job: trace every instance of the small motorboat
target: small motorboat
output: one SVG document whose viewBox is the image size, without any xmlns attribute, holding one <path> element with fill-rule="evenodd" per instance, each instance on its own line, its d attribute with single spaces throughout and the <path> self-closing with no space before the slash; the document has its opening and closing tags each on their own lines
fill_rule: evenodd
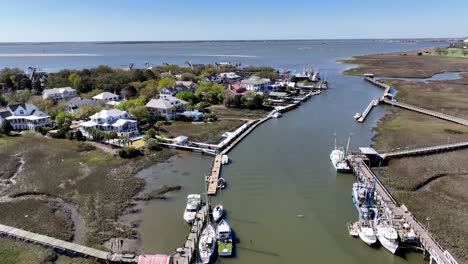
<svg viewBox="0 0 468 264">
<path fill-rule="evenodd" d="M 218 182 L 217 188 L 220 189 L 225 189 L 227 184 L 226 180 L 224 178 L 220 178 L 219 177 Z"/>
<path fill-rule="evenodd" d="M 189 194 L 187 197 L 187 203 L 186 208 L 184 212 L 183 217 L 186 222 L 190 224 L 195 220 L 196 214 L 201 204 L 201 195 L 199 194 Z"/>
<path fill-rule="evenodd" d="M 213 254 L 215 252 L 216 244 L 216 233 L 214 228 L 212 224 L 211 223 L 207 223 L 201 234 L 200 240 L 199 243 L 199 254 L 201 261 L 205 264 L 210 262 Z"/>
<path fill-rule="evenodd" d="M 218 255 L 222 257 L 228 256 L 232 256 L 233 243 L 231 227 L 227 221 L 223 219 L 218 225 L 216 229 L 216 237 L 218 241 Z"/>
<path fill-rule="evenodd" d="M 358 237 L 358 222 L 354 222 L 356 223 L 349 223 L 347 224 L 348 230 L 350 235 L 354 237 Z"/>
<path fill-rule="evenodd" d="M 277 113 L 274 113 L 272 117 L 277 119 L 282 117 L 283 115 L 279 112 L 275 112 Z"/>
<path fill-rule="evenodd" d="M 221 162 L 223 165 L 230 163 L 229 162 L 229 157 L 226 155 L 222 155 Z"/>
<path fill-rule="evenodd" d="M 354 119 L 358 119 L 361 118 L 362 115 L 359 113 L 357 113 L 354 115 Z"/>
<path fill-rule="evenodd" d="M 212 212 L 213 218 L 215 222 L 219 221 L 222 217 L 224 213 L 224 209 L 222 204 L 219 204 L 215 206 Z"/>
</svg>

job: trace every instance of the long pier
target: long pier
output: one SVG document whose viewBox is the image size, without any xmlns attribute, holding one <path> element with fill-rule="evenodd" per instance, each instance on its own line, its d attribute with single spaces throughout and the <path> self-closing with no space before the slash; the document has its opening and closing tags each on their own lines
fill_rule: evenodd
<svg viewBox="0 0 468 264">
<path fill-rule="evenodd" d="M 467 148 L 468 146 L 468 141 L 462 141 L 464 142 L 460 142 L 440 145 L 434 146 L 424 147 L 411 149 L 407 149 L 389 152 L 380 154 L 380 157 L 385 160 L 387 159 L 403 157 L 405 156 L 422 155 L 440 152 L 447 151 L 456 150 L 454 149 Z"/>
<path fill-rule="evenodd" d="M 131 255 L 113 254 L 109 252 L 103 251 L 73 243 L 57 239 L 47 236 L 12 227 L 0 224 L 0 235 L 3 236 L 35 244 L 55 250 L 57 252 L 72 256 L 79 256 L 96 260 L 108 263 L 138 263 L 138 257 Z"/>
<path fill-rule="evenodd" d="M 389 85 L 377 79 L 376 79 L 369 77 L 364 77 L 365 80 L 379 87 L 384 89 L 384 94 L 390 93 L 389 92 L 391 88 Z"/>
<path fill-rule="evenodd" d="M 365 110 L 362 114 L 360 118 L 359 117 L 358 122 L 364 122 L 368 115 L 374 107 L 378 105 L 380 101 L 379 102 L 379 98 L 378 98 L 371 100 L 371 101 Z"/>
<path fill-rule="evenodd" d="M 430 233 L 411 213 L 404 205 L 401 206 L 394 198 L 382 183 L 375 175 L 371 169 L 366 165 L 365 160 L 366 158 L 362 156 L 350 155 L 348 158 L 349 164 L 356 170 L 359 166 L 359 173 L 369 181 L 375 182 L 375 189 L 379 202 L 386 204 L 392 215 L 397 221 L 404 221 L 414 230 L 422 247 L 430 256 L 430 263 L 445 264 L 455 264 L 457 263 L 451 255 L 445 250 L 442 247 L 434 238 Z"/>
<path fill-rule="evenodd" d="M 217 191 L 219 176 L 221 171 L 222 163 L 222 156 L 223 155 L 220 154 L 216 155 L 216 156 L 213 164 L 211 173 L 209 177 L 208 189 L 207 194 L 210 195 L 216 195 Z"/>
<path fill-rule="evenodd" d="M 448 121 L 462 125 L 467 126 L 468 126 L 468 120 L 448 115 L 438 112 L 411 105 L 404 103 L 399 102 L 390 100 L 383 98 L 382 101 L 383 102 L 388 104 L 394 106 L 413 111 L 428 115 L 434 117 Z"/>
</svg>

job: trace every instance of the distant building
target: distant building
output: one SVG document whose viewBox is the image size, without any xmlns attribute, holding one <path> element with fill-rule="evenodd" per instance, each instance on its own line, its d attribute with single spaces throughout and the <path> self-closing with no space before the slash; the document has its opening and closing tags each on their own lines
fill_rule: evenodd
<svg viewBox="0 0 468 264">
<path fill-rule="evenodd" d="M 98 130 L 104 132 L 116 132 L 120 136 L 126 136 L 132 138 L 136 137 L 140 135 L 138 129 L 137 121 L 129 115 L 126 111 L 122 111 L 117 109 L 112 109 L 110 110 L 103 110 L 91 116 L 89 121 L 82 122 L 79 127 L 80 131 L 87 137 L 92 137 L 89 131 L 90 128 Z"/>
<path fill-rule="evenodd" d="M 174 85 L 174 87 L 185 87 L 187 91 L 188 90 L 192 90 L 191 91 L 195 90 L 195 89 L 197 86 L 197 84 L 191 81 L 176 81 Z"/>
<path fill-rule="evenodd" d="M 235 95 L 243 96 L 252 93 L 252 91 L 247 90 L 246 85 L 246 84 L 238 82 L 236 82 L 229 85 L 227 91 L 226 89 L 225 95 L 230 96 L 237 96 Z"/>
<path fill-rule="evenodd" d="M 464 40 L 464 43 L 467 44 L 468 44 L 468 39 Z"/>
<path fill-rule="evenodd" d="M 95 100 L 90 99 L 81 97 L 75 97 L 71 99 L 66 103 L 66 110 L 71 113 L 75 113 L 78 109 L 84 106 L 91 105 L 93 105 L 97 103 L 97 101 Z"/>
<path fill-rule="evenodd" d="M 76 96 L 76 90 L 70 87 L 61 87 L 63 88 L 44 89 L 42 95 L 43 99 L 52 99 L 56 100 L 61 99 L 66 99 L 71 98 Z"/>
<path fill-rule="evenodd" d="M 172 96 L 162 96 L 157 99 L 151 99 L 146 105 L 150 110 L 152 114 L 157 115 L 164 117 L 169 120 L 174 119 L 178 113 L 183 113 L 186 109 L 186 105 L 189 103 L 185 101 Z"/>
<path fill-rule="evenodd" d="M 215 78 L 215 82 L 222 83 L 232 83 L 240 80 L 242 78 L 234 72 L 224 72 L 226 73 L 221 73 L 216 76 Z"/>
<path fill-rule="evenodd" d="M 108 92 L 104 92 L 92 97 L 92 98 L 96 100 L 109 101 L 118 101 L 120 100 L 119 96 L 113 93 Z"/>
<path fill-rule="evenodd" d="M 0 110 L 0 126 L 6 119 L 10 122 L 14 130 L 36 130 L 40 127 L 50 126 L 50 116 L 41 111 L 35 106 L 31 104 L 12 104 L 7 106 L 5 110 Z"/>
<path fill-rule="evenodd" d="M 263 92 L 268 92 L 270 84 L 270 79 L 257 77 L 258 76 L 253 76 L 248 79 L 242 80 L 242 84 L 244 84 L 245 85 L 247 90 L 258 92 L 260 91 Z"/>
</svg>

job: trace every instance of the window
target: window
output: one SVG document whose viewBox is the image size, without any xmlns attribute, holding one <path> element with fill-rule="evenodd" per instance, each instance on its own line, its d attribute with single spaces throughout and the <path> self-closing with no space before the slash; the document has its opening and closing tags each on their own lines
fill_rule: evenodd
<svg viewBox="0 0 468 264">
<path fill-rule="evenodd" d="M 20 114 L 23 115 L 24 113 L 24 111 L 22 110 L 20 110 Z"/>
</svg>

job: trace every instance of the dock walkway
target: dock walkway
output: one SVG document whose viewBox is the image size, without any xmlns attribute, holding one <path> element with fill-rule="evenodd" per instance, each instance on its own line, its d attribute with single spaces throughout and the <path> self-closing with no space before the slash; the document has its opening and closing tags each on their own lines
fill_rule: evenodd
<svg viewBox="0 0 468 264">
<path fill-rule="evenodd" d="M 375 175 L 371 169 L 365 164 L 363 157 L 352 155 L 348 157 L 348 161 L 355 170 L 358 166 L 362 176 L 371 181 L 376 181 L 376 191 L 381 202 L 385 203 L 391 211 L 393 216 L 405 221 L 415 232 L 419 240 L 421 245 L 430 255 L 430 264 L 434 261 L 438 264 L 455 264 L 456 262 L 447 251 L 443 249 L 439 243 L 434 239 L 430 233 L 404 206 L 400 206 L 398 202 L 394 198 L 386 188 Z"/>
<path fill-rule="evenodd" d="M 460 142 L 440 145 L 434 146 L 425 147 L 395 151 L 380 154 L 380 157 L 385 160 L 386 159 L 402 157 L 406 156 L 419 155 L 428 154 L 445 151 L 449 151 L 462 148 L 467 148 L 468 146 L 468 141 L 462 141 L 464 142 Z"/>
<path fill-rule="evenodd" d="M 448 115 L 438 112 L 411 105 L 405 103 L 389 100 L 385 98 L 381 101 L 388 104 L 394 106 L 413 111 L 428 115 L 434 117 L 448 121 L 456 123 L 461 125 L 468 126 L 468 120 Z"/>
<path fill-rule="evenodd" d="M 216 195 L 217 191 L 218 181 L 221 170 L 222 162 L 222 156 L 223 155 L 219 154 L 215 156 L 214 162 L 212 168 L 211 173 L 209 177 L 209 182 L 207 194 L 210 195 Z"/>
<path fill-rule="evenodd" d="M 374 107 L 378 105 L 380 101 L 379 102 L 379 98 L 378 98 L 371 100 L 371 101 L 361 116 L 358 120 L 358 122 L 364 122 L 368 115 Z"/>
<path fill-rule="evenodd" d="M 364 79 L 369 82 L 379 87 L 384 89 L 384 94 L 386 94 L 390 92 L 391 87 L 387 84 L 383 82 L 378 79 L 373 78 L 369 77 L 365 77 Z"/>
<path fill-rule="evenodd" d="M 57 239 L 47 236 L 4 225 L 0 225 L 0 235 L 43 246 L 71 256 L 79 256 L 93 259 L 106 262 L 127 263 L 137 263 L 138 259 L 136 256 L 125 257 L 127 255 L 117 254 L 113 254 L 109 252 L 103 251 L 73 243 Z"/>
</svg>

